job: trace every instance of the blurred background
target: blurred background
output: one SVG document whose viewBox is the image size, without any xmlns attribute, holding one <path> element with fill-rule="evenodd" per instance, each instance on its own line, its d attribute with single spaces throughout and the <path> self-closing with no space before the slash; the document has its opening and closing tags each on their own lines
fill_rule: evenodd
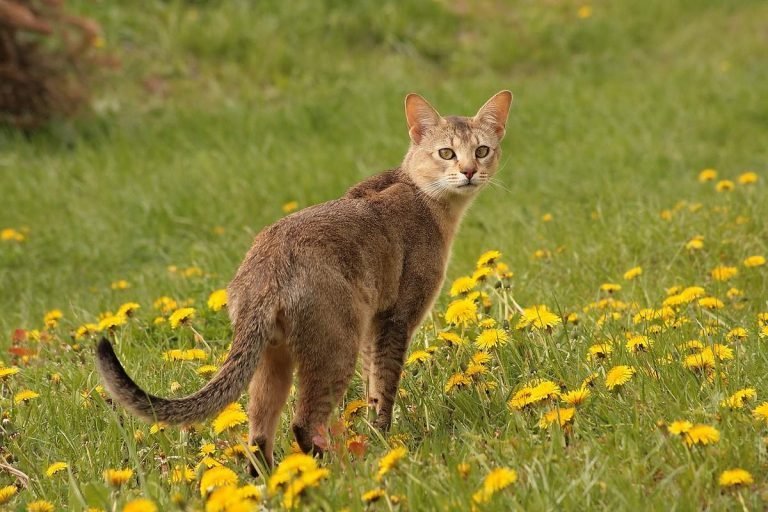
<svg viewBox="0 0 768 512">
<path fill-rule="evenodd" d="M 425 95 L 442 114 L 472 115 L 496 90 L 510 89 L 516 94 L 505 140 L 501 184 L 484 191 L 467 218 L 456 245 L 450 278 L 485 249 L 500 249 L 517 274 L 539 284 L 536 290 L 519 290 L 520 299 L 566 301 L 579 287 L 595 288 L 592 279 L 609 279 L 602 269 L 662 258 L 678 249 L 654 237 L 654 232 L 676 228 L 658 223 L 658 213 L 681 200 L 699 170 L 711 166 L 730 176 L 748 169 L 764 169 L 768 150 L 768 3 L 763 1 L 689 0 L 519 0 L 204 1 L 0 0 L 0 229 L 14 229 L 0 245 L 0 329 L 38 322 L 41 312 L 56 306 L 84 314 L 114 306 L 110 283 L 125 278 L 138 297 L 152 297 L 181 287 L 167 266 L 202 268 L 207 280 L 199 290 L 227 283 L 255 233 L 291 210 L 335 198 L 360 179 L 398 165 L 408 145 L 402 98 L 410 91 Z M 540 222 L 549 213 L 555 222 Z"/>
</svg>

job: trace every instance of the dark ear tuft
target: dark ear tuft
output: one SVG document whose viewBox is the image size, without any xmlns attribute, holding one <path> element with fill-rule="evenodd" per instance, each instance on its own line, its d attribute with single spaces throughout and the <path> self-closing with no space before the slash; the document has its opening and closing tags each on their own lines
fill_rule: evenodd
<svg viewBox="0 0 768 512">
<path fill-rule="evenodd" d="M 481 124 L 486 124 L 492 126 L 499 138 L 503 138 L 505 131 L 505 127 L 510 107 L 512 102 L 513 96 L 509 90 L 504 90 L 497 93 L 482 106 L 474 117 L 475 121 Z"/>
</svg>

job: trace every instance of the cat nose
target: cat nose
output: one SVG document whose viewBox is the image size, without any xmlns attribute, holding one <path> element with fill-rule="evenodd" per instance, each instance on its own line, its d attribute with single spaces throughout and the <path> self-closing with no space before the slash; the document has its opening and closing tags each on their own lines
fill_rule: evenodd
<svg viewBox="0 0 768 512">
<path fill-rule="evenodd" d="M 471 178 L 477 173 L 476 169 L 470 168 L 468 169 L 462 169 L 460 172 L 469 180 L 473 179 Z"/>
</svg>

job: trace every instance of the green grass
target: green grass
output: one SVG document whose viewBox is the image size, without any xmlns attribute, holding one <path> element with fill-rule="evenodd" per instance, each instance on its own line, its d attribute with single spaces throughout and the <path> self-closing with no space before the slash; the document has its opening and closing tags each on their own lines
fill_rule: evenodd
<svg viewBox="0 0 768 512">
<path fill-rule="evenodd" d="M 116 333 L 124 363 L 147 389 L 167 396 L 174 380 L 185 394 L 202 385 L 195 363 L 164 363 L 162 351 L 196 345 L 191 331 L 152 326 L 152 302 L 161 295 L 193 300 L 199 316 L 193 325 L 208 341 L 213 360 L 224 352 L 231 333 L 224 314 L 205 311 L 208 293 L 227 284 L 255 233 L 283 215 L 281 205 L 295 199 L 302 207 L 337 197 L 358 180 L 398 164 L 408 144 L 401 99 L 410 91 L 422 92 L 442 113 L 472 114 L 497 89 L 514 91 L 499 186 L 484 191 L 466 218 L 454 248 L 449 280 L 471 271 L 479 253 L 498 248 L 513 272 L 510 292 L 521 305 L 545 304 L 558 313 L 580 312 L 580 325 L 555 328 L 551 334 L 516 330 L 512 319 L 509 344 L 494 353 L 488 380 L 499 387 L 487 395 L 473 388 L 445 395 L 447 377 L 464 368 L 473 349 L 446 349 L 436 338 L 449 297 L 446 290 L 413 347 L 440 346 L 427 365 L 408 367 L 392 433 L 409 447 L 409 456 L 384 481 L 388 494 L 406 497 L 399 510 L 466 509 L 489 469 L 504 466 L 518 471 L 519 481 L 493 498 L 486 509 L 764 509 L 767 491 L 765 428 L 745 410 L 730 412 L 718 403 L 738 388 L 755 387 L 759 403 L 768 397 L 768 360 L 755 315 L 768 309 L 767 267 L 743 268 L 745 256 L 768 253 L 766 182 L 768 107 L 763 94 L 768 77 L 767 4 L 757 1 L 669 0 L 596 2 L 590 19 L 577 18 L 578 2 L 400 2 L 355 2 L 353 7 L 309 0 L 293 2 L 140 2 L 122 7 L 108 2 L 71 1 L 72 8 L 102 22 L 109 51 L 123 63 L 94 86 L 94 113 L 29 137 L 0 130 L 0 228 L 29 228 L 24 243 L 0 242 L 0 361 L 23 369 L 0 384 L 0 455 L 32 480 L 7 507 L 19 511 L 36 498 L 76 510 L 92 505 L 107 509 L 143 494 L 165 507 L 179 491 L 193 508 L 202 506 L 195 484 L 169 486 L 166 469 L 182 462 L 196 465 L 200 443 L 214 439 L 208 425 L 193 433 L 171 429 L 159 434 L 95 397 L 85 403 L 81 393 L 97 386 L 91 340 L 72 342 L 70 332 L 127 301 L 141 303 L 137 318 Z M 690 307 L 691 325 L 657 334 L 651 354 L 632 355 L 623 348 L 624 331 L 643 331 L 628 313 L 601 328 L 583 307 L 599 298 L 603 282 L 622 282 L 621 301 L 658 308 L 670 285 L 701 285 L 728 305 L 712 316 Z M 350 428 L 370 439 L 362 461 L 338 453 L 321 461 L 331 474 L 303 503 L 328 510 L 363 510 L 360 494 L 379 485 L 373 478 L 387 443 L 359 419 Z M 505 402 L 531 377 L 549 378 L 571 390 L 593 371 L 600 373 L 590 400 L 578 410 L 571 434 L 536 427 L 544 405 L 522 413 L 510 411 Z M 719 343 L 733 326 L 747 327 L 749 334 L 713 384 L 682 367 L 678 344 L 692 338 Z M 65 313 L 50 342 L 25 342 L 39 357 L 22 362 L 8 352 L 13 328 L 41 329 L 43 313 L 56 307 Z M 684 418 L 718 427 L 723 438 L 715 446 L 687 448 L 656 424 Z M 695 180 L 698 171 L 709 166 L 731 180 L 747 169 L 759 172 L 761 182 L 723 194 Z M 720 492 L 717 475 L 733 466 L 750 470 L 756 484 L 739 492 Z M 636 366 L 639 373 L 618 393 L 605 390 L 603 373 L 618 363 Z M 103 469 L 132 467 L 139 477 L 114 494 L 102 482 Z M 609 362 L 589 363 L 586 348 L 606 338 L 617 340 Z M 740 274 L 730 283 L 713 282 L 708 271 L 720 264 L 739 266 Z M 278 453 L 290 450 L 290 409 L 286 409 L 279 435 Z M 726 325 L 710 338 L 701 338 L 698 325 L 716 317 Z M 26 405 L 13 405 L 13 394 L 27 387 L 42 395 Z M 68 461 L 71 473 L 47 478 L 43 472 L 53 461 Z M 168 266 L 202 268 L 204 276 L 188 278 L 167 271 Z M 705 249 L 693 254 L 683 247 L 693 235 L 705 236 Z M 490 316 L 505 322 L 503 297 L 494 295 Z M 731 285 L 744 290 L 743 308 L 725 298 Z M 637 280 L 625 283 L 620 276 L 636 264 L 645 270 Z M 162 81 L 166 94 L 150 92 L 143 83 Z M 659 212 L 687 200 L 666 222 Z M 118 278 L 132 283 L 128 290 L 109 289 Z M 460 461 L 471 464 L 466 480 L 455 469 Z M 357 378 L 346 401 L 362 397 Z M 0 469 L 0 489 L 15 479 Z M 247 482 L 241 462 L 226 461 Z M 470 326 L 464 336 L 472 342 L 478 329 Z M 137 428 L 146 434 L 143 443 L 133 440 Z M 551 258 L 534 258 L 539 249 L 551 252 Z M 220 436 L 219 458 L 228 437 Z M 655 362 L 670 353 L 671 364 Z M 658 370 L 657 380 L 642 369 Z"/>
</svg>

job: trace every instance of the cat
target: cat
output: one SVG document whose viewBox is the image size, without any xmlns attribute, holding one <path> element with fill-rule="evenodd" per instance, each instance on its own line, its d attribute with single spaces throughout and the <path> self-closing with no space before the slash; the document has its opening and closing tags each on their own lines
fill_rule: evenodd
<svg viewBox="0 0 768 512">
<path fill-rule="evenodd" d="M 369 178 L 351 188 L 342 198 L 303 209 L 260 231 L 228 287 L 228 308 L 234 332 L 232 347 L 219 372 L 200 391 L 181 399 L 163 399 L 146 393 L 127 375 L 107 338 L 98 344 L 96 364 L 108 393 L 129 411 L 146 419 L 174 424 L 188 424 L 212 416 L 237 399 L 249 382 L 249 440 L 259 451 L 263 463 L 272 467 L 274 438 L 281 411 L 288 397 L 295 368 L 298 374 L 298 402 L 291 428 L 302 451 L 320 454 L 328 447 L 327 426 L 331 412 L 337 407 L 355 371 L 358 354 L 362 354 L 362 368 L 369 399 L 376 412 L 375 427 L 386 433 L 391 424 L 394 402 L 410 338 L 429 311 L 444 280 L 451 245 L 464 212 L 478 192 L 497 172 L 512 94 L 505 90 L 491 97 L 473 117 L 442 116 L 421 96 L 409 93 L 404 103 L 411 144 L 400 167 Z"/>
</svg>

